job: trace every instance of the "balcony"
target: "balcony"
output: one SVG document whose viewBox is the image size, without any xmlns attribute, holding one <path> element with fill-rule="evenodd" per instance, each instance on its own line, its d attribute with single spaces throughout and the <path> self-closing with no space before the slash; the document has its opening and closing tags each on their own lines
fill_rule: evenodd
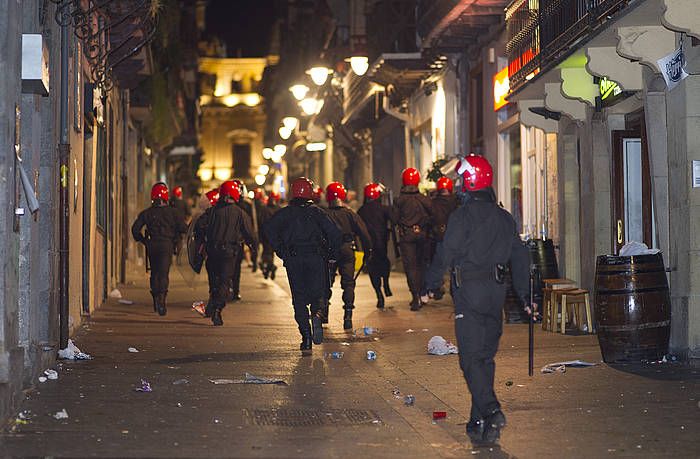
<svg viewBox="0 0 700 459">
<path fill-rule="evenodd" d="M 509 57 L 509 77 L 511 90 L 516 91 L 539 72 L 548 70 L 558 64 L 569 54 L 574 51 L 582 40 L 593 36 L 607 23 L 628 6 L 634 0 L 515 0 L 506 9 L 506 22 L 508 41 L 506 49 Z"/>
</svg>

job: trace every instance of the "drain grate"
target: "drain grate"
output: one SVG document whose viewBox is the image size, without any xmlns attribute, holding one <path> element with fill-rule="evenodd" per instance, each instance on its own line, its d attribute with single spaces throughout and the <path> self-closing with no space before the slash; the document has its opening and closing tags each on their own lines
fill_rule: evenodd
<svg viewBox="0 0 700 459">
<path fill-rule="evenodd" d="M 245 415 L 249 424 L 261 426 L 277 426 L 294 427 L 317 426 L 340 426 L 370 424 L 376 424 L 381 422 L 381 418 L 373 411 L 369 410 L 347 409 L 315 410 L 305 409 L 245 409 Z"/>
</svg>

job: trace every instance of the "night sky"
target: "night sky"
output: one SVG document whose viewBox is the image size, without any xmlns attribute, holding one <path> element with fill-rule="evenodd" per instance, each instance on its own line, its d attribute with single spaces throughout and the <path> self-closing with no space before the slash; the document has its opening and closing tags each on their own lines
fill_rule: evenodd
<svg viewBox="0 0 700 459">
<path fill-rule="evenodd" d="M 274 0 L 210 0 L 207 9 L 207 35 L 219 36 L 226 44 L 228 57 L 237 57 L 240 49 L 241 57 L 261 57 L 267 55 L 271 28 L 275 20 Z"/>
</svg>

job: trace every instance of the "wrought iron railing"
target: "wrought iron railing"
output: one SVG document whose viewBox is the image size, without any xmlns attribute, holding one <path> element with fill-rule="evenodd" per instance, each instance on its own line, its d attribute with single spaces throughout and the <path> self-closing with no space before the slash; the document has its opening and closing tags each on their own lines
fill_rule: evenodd
<svg viewBox="0 0 700 459">
<path fill-rule="evenodd" d="M 541 69 L 555 65 L 562 59 L 576 42 L 594 32 L 617 13 L 627 7 L 631 0 L 514 0 L 506 10 L 506 23 L 508 39 L 506 48 L 509 59 L 509 77 L 511 89 L 517 89 Z"/>
</svg>

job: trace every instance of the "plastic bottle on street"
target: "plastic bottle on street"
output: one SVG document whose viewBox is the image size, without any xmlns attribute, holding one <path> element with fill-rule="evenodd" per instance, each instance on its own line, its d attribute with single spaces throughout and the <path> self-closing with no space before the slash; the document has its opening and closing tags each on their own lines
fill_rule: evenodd
<svg viewBox="0 0 700 459">
<path fill-rule="evenodd" d="M 344 354 L 344 352 L 339 352 L 338 351 L 334 352 L 326 353 L 325 356 L 326 358 L 337 359 L 342 359 Z"/>
</svg>

